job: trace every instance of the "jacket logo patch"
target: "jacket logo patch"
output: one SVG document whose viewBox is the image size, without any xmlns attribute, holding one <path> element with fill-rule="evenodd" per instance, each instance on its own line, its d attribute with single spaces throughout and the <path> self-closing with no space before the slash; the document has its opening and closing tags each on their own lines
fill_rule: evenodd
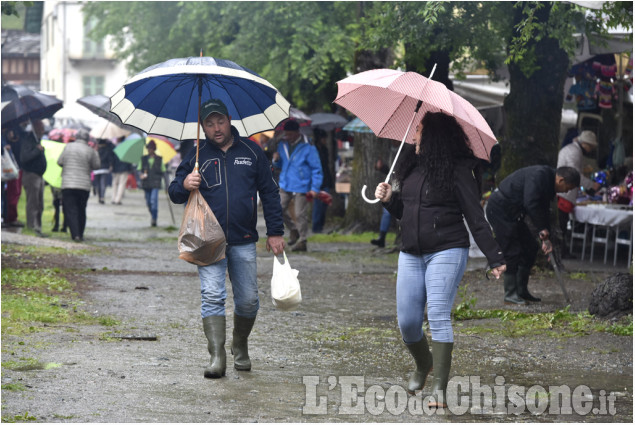
<svg viewBox="0 0 635 425">
<path fill-rule="evenodd" d="M 250 166 L 252 165 L 252 161 L 251 158 L 247 157 L 236 157 L 234 161 L 234 165 L 246 165 Z"/>
</svg>

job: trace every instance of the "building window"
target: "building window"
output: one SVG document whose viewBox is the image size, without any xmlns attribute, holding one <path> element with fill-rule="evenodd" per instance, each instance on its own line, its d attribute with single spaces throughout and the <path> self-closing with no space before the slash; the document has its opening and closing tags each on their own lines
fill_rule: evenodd
<svg viewBox="0 0 635 425">
<path fill-rule="evenodd" d="M 83 84 L 83 95 L 85 96 L 90 95 L 103 94 L 104 90 L 104 76 L 85 76 L 82 78 Z"/>
<path fill-rule="evenodd" d="M 97 42 L 92 40 L 88 38 L 88 35 L 92 29 L 96 26 L 97 21 L 94 18 L 85 24 L 84 28 L 84 32 L 83 51 L 84 57 L 91 57 L 102 58 L 104 55 L 104 46 L 101 40 Z"/>
</svg>

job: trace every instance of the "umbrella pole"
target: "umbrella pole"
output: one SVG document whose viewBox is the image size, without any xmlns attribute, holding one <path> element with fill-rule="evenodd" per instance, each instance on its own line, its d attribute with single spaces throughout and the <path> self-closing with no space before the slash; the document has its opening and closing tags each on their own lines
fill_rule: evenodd
<svg viewBox="0 0 635 425">
<path fill-rule="evenodd" d="M 418 112 L 422 104 L 422 100 L 419 100 L 416 107 L 411 120 L 405 133 L 399 148 L 397 152 L 394 160 L 384 182 L 384 183 L 388 183 L 391 177 L 393 171 L 405 142 L 411 127 Z M 380 200 L 376 198 L 371 200 L 367 197 L 365 193 L 368 185 L 364 185 L 361 191 L 361 195 L 365 202 L 372 204 L 378 203 Z M 427 81 L 431 79 L 434 73 L 436 68 L 436 63 L 431 72 L 422 89 L 422 93 L 425 88 Z"/>
<path fill-rule="evenodd" d="M 394 160 L 384 182 L 388 183 L 391 177 L 393 171 L 405 142 L 405 141 L 416 116 L 422 104 L 422 100 L 419 100 L 416 107 L 411 120 L 397 152 Z M 367 197 L 365 193 L 368 185 L 364 185 L 361 192 L 363 198 L 366 202 L 371 204 L 378 203 L 380 200 L 376 198 L 371 200 Z"/>
</svg>

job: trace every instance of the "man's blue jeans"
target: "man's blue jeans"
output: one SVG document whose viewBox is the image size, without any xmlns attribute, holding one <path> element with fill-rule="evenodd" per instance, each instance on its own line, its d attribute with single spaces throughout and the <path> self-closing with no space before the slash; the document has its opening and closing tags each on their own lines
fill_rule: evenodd
<svg viewBox="0 0 635 425">
<path fill-rule="evenodd" d="M 227 296 L 225 280 L 227 270 L 231 282 L 234 300 L 234 313 L 246 318 L 256 317 L 259 307 L 257 278 L 256 243 L 240 245 L 227 245 L 226 250 L 226 258 L 216 263 L 206 266 L 198 266 L 198 271 L 201 284 L 201 314 L 203 318 L 210 316 L 225 316 L 225 303 Z"/>
<path fill-rule="evenodd" d="M 159 191 L 158 187 L 153 189 L 144 189 L 146 202 L 148 208 L 151 214 L 152 221 L 156 221 L 158 216 L 158 195 Z"/>
<path fill-rule="evenodd" d="M 404 342 L 410 344 L 420 341 L 424 335 L 422 328 L 426 303 L 428 308 L 427 313 L 433 341 L 440 342 L 453 342 L 453 334 L 451 320 L 451 312 L 458 287 L 466 268 L 469 248 L 453 248 L 447 250 L 421 255 L 414 255 L 402 252 L 399 254 L 397 283 L 396 288 L 397 314 L 399 326 Z"/>
</svg>

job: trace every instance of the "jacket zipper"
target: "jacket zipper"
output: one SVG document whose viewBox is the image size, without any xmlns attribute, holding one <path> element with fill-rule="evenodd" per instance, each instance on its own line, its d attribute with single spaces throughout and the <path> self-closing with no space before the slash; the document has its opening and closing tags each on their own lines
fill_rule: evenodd
<svg viewBox="0 0 635 425">
<path fill-rule="evenodd" d="M 224 169 L 223 171 L 225 175 L 225 181 L 226 203 L 226 229 L 227 233 L 226 238 L 227 240 L 229 237 L 229 201 L 228 180 L 227 171 L 226 152 L 222 152 L 223 158 Z"/>
</svg>

